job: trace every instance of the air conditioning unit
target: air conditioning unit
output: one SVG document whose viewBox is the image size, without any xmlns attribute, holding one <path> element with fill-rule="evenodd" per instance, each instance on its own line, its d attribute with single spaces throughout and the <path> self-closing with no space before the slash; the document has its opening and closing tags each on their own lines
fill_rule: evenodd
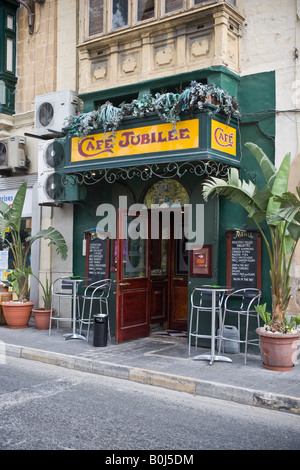
<svg viewBox="0 0 300 470">
<path fill-rule="evenodd" d="M 73 116 L 80 110 L 80 100 L 74 91 L 67 90 L 37 96 L 35 99 L 35 116 L 34 131 L 35 135 L 42 137 L 45 136 L 51 136 L 55 137 L 55 133 L 60 133 L 66 125 L 66 118 Z"/>
<path fill-rule="evenodd" d="M 63 144 L 57 140 L 52 139 L 45 142 L 39 143 L 38 148 L 38 173 L 42 174 L 46 172 L 53 172 L 57 169 L 63 167 L 65 162 L 65 150 Z"/>
<path fill-rule="evenodd" d="M 51 140 L 45 142 L 39 143 L 38 150 L 38 203 L 41 205 L 52 205 L 56 203 L 73 201 L 78 200 L 79 196 L 78 186 L 74 184 L 74 180 L 60 171 L 64 167 L 65 161 L 65 149 L 62 143 L 57 140 Z"/>
<path fill-rule="evenodd" d="M 8 138 L 0 139 L 0 171 L 18 172 L 27 170 L 29 165 L 29 161 L 26 156 L 26 144 L 25 137 L 21 136 L 13 136 Z"/>
<path fill-rule="evenodd" d="M 38 203 L 41 205 L 51 205 L 62 202 L 64 198 L 65 187 L 64 185 L 63 176 L 59 173 L 55 172 L 49 173 L 46 172 L 38 178 Z"/>
<path fill-rule="evenodd" d="M 39 143 L 38 148 L 38 204 L 44 204 L 56 202 L 57 196 L 61 196 L 62 192 L 54 191 L 55 183 L 54 179 L 57 178 L 55 170 L 56 170 L 64 166 L 64 148 L 61 143 L 55 140 L 50 140 L 45 142 Z"/>
</svg>

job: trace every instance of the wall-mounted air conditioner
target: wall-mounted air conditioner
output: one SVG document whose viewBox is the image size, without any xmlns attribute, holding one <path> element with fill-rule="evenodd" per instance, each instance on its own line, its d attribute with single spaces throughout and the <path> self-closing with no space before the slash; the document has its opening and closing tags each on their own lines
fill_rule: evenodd
<svg viewBox="0 0 300 470">
<path fill-rule="evenodd" d="M 56 190 L 57 184 L 56 182 L 58 178 L 55 171 L 64 166 L 64 148 L 61 143 L 55 140 L 50 140 L 38 144 L 38 204 L 53 203 L 62 193 L 62 191 Z"/>
<path fill-rule="evenodd" d="M 65 149 L 63 144 L 57 140 L 50 140 L 39 143 L 38 150 L 38 203 L 41 205 L 51 205 L 56 203 L 76 201 L 79 197 L 79 190 L 72 177 L 65 175 L 61 171 L 65 164 Z"/>
<path fill-rule="evenodd" d="M 39 143 L 38 148 L 38 173 L 41 174 L 47 172 L 53 172 L 57 169 L 63 167 L 65 163 L 65 150 L 63 144 L 58 140 L 50 140 Z"/>
<path fill-rule="evenodd" d="M 62 202 L 64 199 L 65 189 L 63 177 L 60 173 L 55 172 L 49 173 L 51 172 L 47 172 L 39 176 L 38 183 L 38 203 L 41 205 L 51 205 Z"/>
<path fill-rule="evenodd" d="M 0 139 L 0 171 L 21 172 L 27 170 L 29 165 L 29 161 L 26 156 L 26 142 L 25 137 L 21 136 L 13 136 L 8 138 Z"/>
<path fill-rule="evenodd" d="M 60 133 L 66 125 L 66 118 L 76 115 L 80 110 L 80 100 L 74 91 L 67 90 L 37 96 L 35 99 L 35 112 L 34 133 L 38 136 L 48 136 L 53 135 L 54 138 L 56 133 Z"/>
</svg>

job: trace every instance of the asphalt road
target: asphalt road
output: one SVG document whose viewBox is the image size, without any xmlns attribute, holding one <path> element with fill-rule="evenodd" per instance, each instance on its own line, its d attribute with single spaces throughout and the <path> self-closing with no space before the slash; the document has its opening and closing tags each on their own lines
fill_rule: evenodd
<svg viewBox="0 0 300 470">
<path fill-rule="evenodd" d="M 137 451 L 145 450 L 154 451 L 167 450 L 171 460 L 149 462 L 161 466 L 168 466 L 177 451 L 181 450 L 181 458 L 187 457 L 185 463 L 190 466 L 196 462 L 197 450 L 300 450 L 300 417 L 296 415 L 187 394 L 170 390 L 72 370 L 27 360 L 8 357 L 5 364 L 0 364 L 0 450 L 105 450 L 101 458 L 117 458 L 119 454 L 108 451 L 124 450 L 131 451 L 125 455 L 139 455 Z M 140 464 L 132 462 L 126 462 L 134 467 Z"/>
</svg>

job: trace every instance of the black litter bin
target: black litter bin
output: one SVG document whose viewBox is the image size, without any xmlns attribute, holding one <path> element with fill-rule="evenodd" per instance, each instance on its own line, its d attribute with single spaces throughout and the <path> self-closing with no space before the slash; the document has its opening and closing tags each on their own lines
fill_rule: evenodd
<svg viewBox="0 0 300 470">
<path fill-rule="evenodd" d="M 93 346 L 98 347 L 106 347 L 107 345 L 107 341 L 108 319 L 108 315 L 106 314 L 97 314 L 95 315 L 94 316 L 94 329 Z"/>
</svg>

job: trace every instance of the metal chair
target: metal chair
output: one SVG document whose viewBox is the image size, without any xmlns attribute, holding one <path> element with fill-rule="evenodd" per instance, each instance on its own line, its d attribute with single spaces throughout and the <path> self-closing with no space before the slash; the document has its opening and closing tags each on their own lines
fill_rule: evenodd
<svg viewBox="0 0 300 470">
<path fill-rule="evenodd" d="M 212 294 L 209 292 L 202 291 L 200 287 L 194 289 L 191 295 L 191 309 L 189 329 L 189 356 L 191 351 L 191 340 L 193 336 L 195 339 L 195 351 L 197 347 L 198 338 L 202 338 L 211 339 L 211 335 L 199 333 L 199 321 L 201 313 L 212 313 Z M 222 316 L 222 303 L 224 298 L 225 292 L 216 292 L 216 311 L 219 315 L 219 325 L 222 321 L 221 314 Z M 196 327 L 192 332 L 193 325 L 194 315 L 196 315 Z M 211 286 L 201 286 L 202 288 Z"/>
<path fill-rule="evenodd" d="M 51 309 L 49 327 L 49 336 L 51 333 L 52 320 L 57 321 L 57 331 L 59 327 L 59 321 L 68 321 L 68 322 L 73 320 L 73 316 L 65 317 L 61 317 L 61 307 L 60 303 L 62 299 L 68 299 L 74 301 L 74 295 L 73 288 L 74 284 L 69 277 L 62 277 L 57 279 L 52 283 L 51 290 L 52 294 L 51 301 Z M 77 310 L 79 313 L 79 299 L 77 296 Z M 56 299 L 58 299 L 58 306 L 56 306 Z"/>
<path fill-rule="evenodd" d="M 92 283 L 88 285 L 85 289 L 83 294 L 81 297 L 83 300 L 80 322 L 80 334 L 81 334 L 83 324 L 88 325 L 86 340 L 88 341 L 90 325 L 93 323 L 92 314 L 93 305 L 94 301 L 99 303 L 99 307 L 100 311 L 96 313 L 106 314 L 108 318 L 108 336 L 110 340 L 111 338 L 109 319 L 109 307 L 108 302 L 110 294 L 112 279 L 104 279 Z M 88 300 L 89 302 L 88 318 L 85 319 L 86 307 Z M 105 311 L 103 313 L 102 307 L 104 306 Z"/>
<path fill-rule="evenodd" d="M 243 289 L 239 289 L 232 292 L 226 297 L 224 304 L 222 325 L 219 337 L 219 352 L 220 352 L 223 341 L 232 341 L 241 344 L 245 344 L 245 365 L 247 362 L 247 354 L 248 344 L 252 344 L 259 347 L 259 338 L 252 339 L 248 339 L 249 321 L 249 317 L 256 317 L 258 328 L 260 325 L 259 315 L 254 307 L 259 305 L 262 293 L 259 289 L 251 288 L 245 288 Z M 237 321 L 238 339 L 225 337 L 224 335 L 224 331 L 226 316 L 229 313 L 237 315 Z M 246 317 L 245 334 L 243 341 L 241 338 L 241 316 Z"/>
</svg>

